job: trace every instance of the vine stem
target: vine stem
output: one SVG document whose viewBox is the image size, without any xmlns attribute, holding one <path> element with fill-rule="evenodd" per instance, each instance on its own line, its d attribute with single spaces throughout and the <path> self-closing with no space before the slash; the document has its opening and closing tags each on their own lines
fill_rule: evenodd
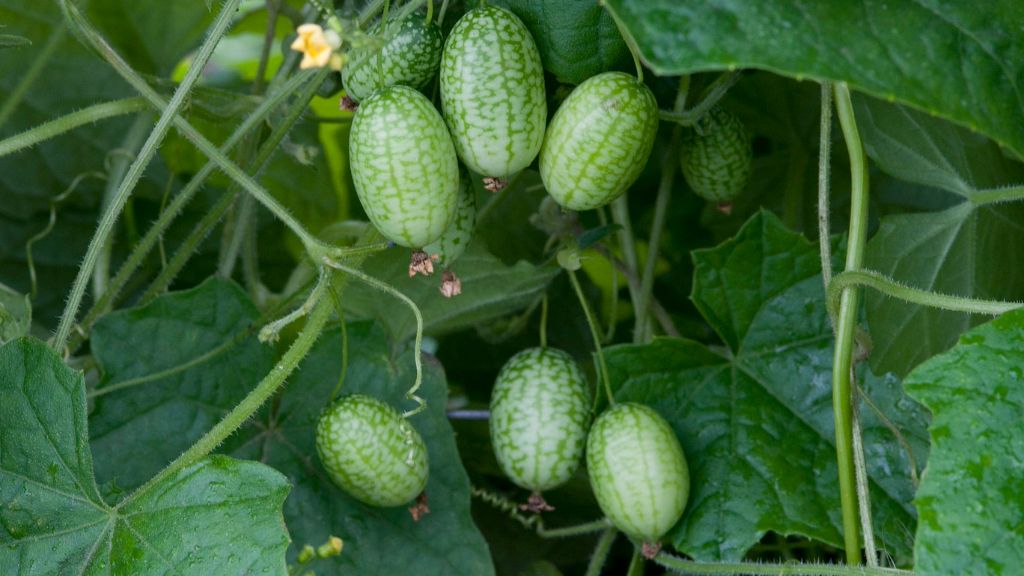
<svg viewBox="0 0 1024 576">
<path fill-rule="evenodd" d="M 169 103 L 162 107 L 163 112 L 139 153 L 129 168 L 114 197 L 104 212 L 98 227 L 90 243 L 77 275 L 53 340 L 53 348 L 60 353 L 65 346 L 87 286 L 89 276 L 128 198 L 184 104 L 188 94 L 199 78 L 214 49 L 233 21 L 234 12 L 241 0 L 227 0 L 195 58 L 195 64 L 191 67 Z M 78 11 L 66 0 L 61 3 L 69 10 Z"/>
<path fill-rule="evenodd" d="M 92 306 L 80 324 L 86 332 L 98 317 L 109 310 L 132 276 L 172 223 L 217 168 L 216 162 L 208 161 L 165 208 L 125 260 L 103 294 Z M 259 167 L 272 155 L 277 145 L 298 118 L 321 79 L 319 74 L 311 78 L 298 75 L 292 77 L 277 89 L 272 89 L 254 110 L 235 130 L 222 145 L 220 150 L 226 155 L 248 134 L 263 124 L 267 117 L 305 83 L 308 89 L 299 98 L 291 112 L 279 125 L 265 143 L 253 165 Z M 160 274 L 167 277 L 167 284 L 176 274 L 176 268 L 183 265 L 194 252 L 194 248 L 203 240 L 233 201 L 234 194 L 225 194 L 203 217 L 194 230 L 206 230 L 200 233 L 195 231 L 184 240 L 179 250 Z M 77 347 L 77 343 L 71 346 L 72 351 Z M 163 288 L 159 288 L 153 292 L 158 293 Z"/>
<path fill-rule="evenodd" d="M 547 347 L 547 328 L 549 308 L 549 304 L 548 295 L 545 293 L 542 298 L 539 335 L 540 347 L 545 348 Z"/>
<path fill-rule="evenodd" d="M 609 527 L 601 533 L 591 557 L 586 571 L 584 576 L 600 576 L 603 569 L 612 546 L 618 534 L 618 530 L 613 527 Z"/>
<path fill-rule="evenodd" d="M 853 565 L 861 563 L 858 511 L 858 499 L 855 475 L 852 433 L 852 391 L 850 375 L 853 359 L 854 338 L 859 304 L 858 291 L 854 288 L 842 290 L 837 316 L 836 339 L 832 371 L 833 407 L 835 423 L 836 447 L 845 550 L 847 563 Z M 851 174 L 851 205 L 845 271 L 859 270 L 863 265 L 868 222 L 868 175 L 864 152 L 856 122 L 849 90 L 845 83 L 835 83 L 834 94 L 839 119 L 850 158 Z"/>
<path fill-rule="evenodd" d="M 615 11 L 609 6 L 605 0 L 599 0 L 599 4 L 604 7 L 607 12 L 612 18 L 621 36 L 629 49 L 633 59 L 636 70 L 636 74 L 638 82 L 643 82 L 644 76 L 639 47 L 635 40 L 624 23 Z"/>
<path fill-rule="evenodd" d="M 972 204 L 979 206 L 1018 201 L 1024 200 L 1024 185 L 1011 186 L 982 190 L 970 195 L 969 199 Z"/>
<path fill-rule="evenodd" d="M 818 235 L 822 277 L 825 291 L 827 295 L 832 277 L 831 232 L 830 217 L 830 172 L 831 150 L 832 102 L 832 84 L 826 81 L 821 83 L 821 97 L 819 144 L 818 201 Z M 834 332 L 836 319 L 834 313 L 830 309 L 829 318 Z"/>
<path fill-rule="evenodd" d="M 617 240 L 622 252 L 622 260 L 633 276 L 637 276 L 639 271 L 636 243 L 631 224 L 627 197 L 628 192 L 611 203 L 612 220 L 619 228 L 617 235 Z M 632 305 L 634 309 L 634 316 L 640 316 L 639 303 L 640 283 L 638 278 L 637 284 L 629 283 L 628 288 Z"/>
<path fill-rule="evenodd" d="M 14 153 L 70 131 L 82 126 L 104 120 L 145 110 L 148 106 L 141 97 L 132 97 L 93 105 L 46 122 L 30 129 L 0 141 L 0 157 Z"/>
<path fill-rule="evenodd" d="M 307 354 L 319 337 L 333 310 L 333 305 L 329 299 L 320 298 L 307 319 L 306 325 L 276 365 L 248 395 L 192 446 L 161 471 L 116 506 L 122 508 L 129 503 L 181 469 L 193 464 L 210 453 L 255 413 L 279 388 Z M 313 290 L 323 294 L 326 274 Z"/>
<path fill-rule="evenodd" d="M 854 402 L 852 408 L 852 432 L 854 460 L 861 528 L 864 537 L 865 555 L 868 566 L 875 567 L 879 566 L 870 505 L 870 490 L 866 459 L 864 451 L 860 417 L 858 404 Z M 855 387 L 857 381 L 855 367 L 851 367 L 850 378 Z"/>
<path fill-rule="evenodd" d="M 673 122 L 682 126 L 693 126 L 699 121 L 723 98 L 730 88 L 738 82 L 742 75 L 738 70 L 721 74 L 707 89 L 701 101 L 689 110 L 659 111 L 659 118 L 663 121 Z"/>
<path fill-rule="evenodd" d="M 828 286 L 828 306 L 831 315 L 840 309 L 843 295 L 847 289 L 856 286 L 866 286 L 892 297 L 912 303 L 952 311 L 995 316 L 1024 306 L 1024 302 L 975 299 L 932 292 L 910 287 L 876 271 L 870 270 L 849 270 L 836 275 Z"/>
<path fill-rule="evenodd" d="M 408 306 L 415 316 L 416 326 L 414 349 L 415 381 L 411 388 L 406 393 L 405 398 L 416 402 L 417 406 L 411 410 L 407 410 L 402 414 L 403 418 L 410 418 L 426 409 L 426 401 L 416 394 L 422 383 L 422 352 L 423 322 L 422 315 L 417 305 L 407 296 L 392 286 L 359 270 L 347 266 L 324 255 L 323 263 L 332 268 L 336 269 L 360 280 L 371 287 L 391 295 L 400 300 Z"/>
<path fill-rule="evenodd" d="M 110 167 L 103 197 L 103 211 L 113 201 L 124 178 L 131 162 L 136 158 L 148 134 L 151 120 L 148 113 L 140 113 L 136 118 L 126 135 L 121 147 L 122 154 L 117 154 Z M 93 299 L 101 297 L 106 290 L 110 279 L 110 267 L 115 236 L 111 235 L 106 240 L 102 246 L 92 273 Z M 131 205 L 127 206 L 127 214 L 131 214 Z"/>
<path fill-rule="evenodd" d="M 645 560 L 641 553 L 641 549 L 635 548 L 631 558 L 630 564 L 627 570 L 627 576 L 643 576 Z"/>
<path fill-rule="evenodd" d="M 597 322 L 583 292 L 575 271 L 566 269 L 577 297 L 586 317 L 595 348 L 595 352 L 598 358 L 600 371 L 600 375 L 606 395 L 610 405 L 615 405 L 616 402 L 612 393 L 609 374 L 603 352 L 599 330 Z M 595 403 L 600 394 L 596 392 L 595 397 Z"/>
<path fill-rule="evenodd" d="M 815 563 L 793 563 L 781 564 L 738 562 L 732 563 L 711 563 L 690 561 L 662 552 L 653 558 L 654 562 L 678 574 L 708 576 L 737 576 L 741 575 L 752 576 L 913 576 L 914 572 L 892 568 Z"/>
<path fill-rule="evenodd" d="M 655 208 L 647 254 L 641 277 L 638 306 L 638 313 L 635 317 L 634 332 L 634 343 L 643 343 L 649 341 L 652 333 L 649 311 L 653 289 L 654 277 L 664 225 L 675 179 L 678 170 L 681 129 L 678 125 L 672 129 L 669 145 L 662 160 L 662 171 L 655 203 Z M 684 76 L 680 81 L 673 110 L 683 111 L 689 84 L 689 76 Z"/>
<path fill-rule="evenodd" d="M 215 162 L 222 171 L 253 196 L 288 227 L 300 239 L 314 261 L 319 261 L 321 256 L 332 253 L 330 247 L 323 244 L 312 234 L 271 194 L 224 154 L 188 122 L 175 114 L 171 118 L 176 129 L 191 143 L 210 159 Z M 59 0 L 68 20 L 77 27 L 77 31 L 88 44 L 92 47 L 137 91 L 155 107 L 164 110 L 168 107 L 166 101 L 150 87 L 106 41 L 92 26 L 70 0 Z M 200 68 L 198 58 L 190 68 L 189 72 Z M 316 74 L 309 70 L 306 75 Z"/>
</svg>

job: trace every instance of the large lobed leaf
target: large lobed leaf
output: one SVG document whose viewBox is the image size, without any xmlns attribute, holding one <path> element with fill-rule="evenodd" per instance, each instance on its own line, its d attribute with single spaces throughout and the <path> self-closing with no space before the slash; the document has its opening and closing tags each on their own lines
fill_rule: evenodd
<svg viewBox="0 0 1024 576">
<path fill-rule="evenodd" d="M 1024 310 L 1013 311 L 966 333 L 952 349 L 918 366 L 904 381 L 907 391 L 929 408 L 934 416 L 929 431 L 933 442 L 931 456 L 915 502 L 920 515 L 915 543 L 915 571 L 922 575 L 1006 575 L 1019 573 L 1024 561 L 1024 476 L 1020 472 L 1024 443 L 1024 428 L 1020 427 L 1024 411 Z"/>
<path fill-rule="evenodd" d="M 181 470 L 114 507 L 103 500 L 96 485 L 86 429 L 85 395 L 82 374 L 69 369 L 56 354 L 39 341 L 21 338 L 0 348 L 0 497 L 0 573 L 32 575 L 65 574 L 178 574 L 285 573 L 284 553 L 289 540 L 281 519 L 281 506 L 289 489 L 285 477 L 261 464 L 219 456 L 208 458 Z"/>
<path fill-rule="evenodd" d="M 1024 39 L 1019 32 L 1024 23 L 1024 11 L 1017 0 L 996 0 L 980 3 L 955 0 L 866 0 L 862 2 L 793 2 L 789 0 L 606 0 L 638 43 L 645 62 L 659 74 L 673 75 L 711 69 L 760 68 L 791 76 L 845 81 L 855 88 L 886 99 L 907 103 L 983 132 L 1024 158 L 1024 133 L 1019 128 L 1024 109 Z"/>
<path fill-rule="evenodd" d="M 411 419 L 428 444 L 432 473 L 427 491 L 432 512 L 416 524 L 404 508 L 380 509 L 359 504 L 331 484 L 316 458 L 314 425 L 338 380 L 342 355 L 339 329 L 323 336 L 289 382 L 283 394 L 226 444 L 225 453 L 266 463 L 287 475 L 293 488 L 284 506 L 285 521 L 296 544 L 291 551 L 292 560 L 303 544 L 318 545 L 334 534 L 344 538 L 344 554 L 312 567 L 319 574 L 340 574 L 355 570 L 362 574 L 398 574 L 414 564 L 424 574 L 472 573 L 484 575 L 493 570 L 487 548 L 469 515 L 469 486 L 445 414 L 447 390 L 442 369 L 428 359 L 421 393 L 430 404 L 427 411 Z M 96 435 L 93 444 L 101 477 L 113 480 L 117 487 L 133 487 L 153 474 L 208 429 L 271 369 L 274 349 L 255 341 L 258 315 L 242 291 L 227 281 L 212 279 L 192 290 L 161 296 L 148 306 L 114 313 L 94 328 L 93 349 L 105 372 L 99 389 L 149 375 L 149 381 L 99 397 L 89 423 Z M 405 409 L 411 406 L 401 400 L 414 378 L 411 352 L 396 357 L 383 330 L 365 323 L 349 326 L 349 363 L 344 391 L 372 394 Z M 246 521 L 226 520 L 244 526 Z"/>
<path fill-rule="evenodd" d="M 368 576 L 388 576 L 407 573 L 413 565 L 417 575 L 471 574 L 485 576 L 494 572 L 487 546 L 469 514 L 469 481 L 458 454 L 452 430 L 446 417 L 447 389 L 443 371 L 437 362 L 425 357 L 423 389 L 419 392 L 428 402 L 427 410 L 409 420 L 425 440 L 429 452 L 430 474 L 426 492 L 431 512 L 415 523 L 406 507 L 378 508 L 359 503 L 331 483 L 321 465 L 315 450 L 315 425 L 340 376 L 342 343 L 340 330 L 334 329 L 325 334 L 300 366 L 300 371 L 291 379 L 276 408 L 265 412 L 226 448 L 234 455 L 267 463 L 286 474 L 294 487 L 285 505 L 285 518 L 296 544 L 323 542 L 330 534 L 340 536 L 345 543 L 344 554 L 315 568 L 318 574 L 358 574 Z M 373 323 L 350 324 L 347 331 L 350 361 L 341 394 L 360 393 L 377 397 L 402 410 L 413 407 L 403 396 L 414 380 L 412 351 L 394 355 L 385 331 Z"/>
<path fill-rule="evenodd" d="M 213 277 L 194 289 L 168 294 L 143 307 L 118 311 L 105 316 L 95 325 L 91 339 L 93 353 L 103 373 L 90 419 L 91 442 L 99 480 L 103 483 L 113 481 L 120 488 L 134 488 L 144 482 L 192 444 L 227 413 L 271 370 L 274 357 L 273 349 L 258 342 L 255 333 L 260 314 L 237 284 Z M 104 395 L 105 388 L 121 388 Z"/>
<path fill-rule="evenodd" d="M 618 399 L 646 403 L 660 412 L 672 425 L 684 447 L 692 475 L 690 502 L 681 522 L 668 536 L 677 549 L 700 560 L 737 560 L 768 531 L 805 536 L 838 546 L 842 544 L 831 398 L 832 331 L 824 307 L 823 289 L 815 248 L 768 213 L 756 214 L 732 241 L 694 254 L 696 270 L 693 300 L 727 345 L 724 350 L 681 339 L 660 339 L 648 345 L 627 345 L 610 348 L 607 357 Z M 866 405 L 861 406 L 877 535 L 885 549 L 898 558 L 909 558 L 914 524 L 912 462 L 923 463 L 927 453 L 924 409 L 903 395 L 898 379 L 867 374 L 860 383 L 868 397 L 900 431 L 912 451 L 912 458 L 882 420 Z"/>
<path fill-rule="evenodd" d="M 1005 157 L 995 143 L 981 136 L 925 114 L 869 98 L 855 98 L 857 118 L 869 157 L 885 172 L 904 181 L 920 185 L 939 202 L 960 201 L 952 206 L 932 212 L 883 216 L 879 230 L 866 246 L 866 266 L 921 289 L 978 298 L 1018 300 L 1024 297 L 1024 269 L 1017 265 L 1024 257 L 1024 204 L 974 204 L 982 191 L 1024 182 L 1024 166 Z M 921 362 L 951 346 L 962 332 L 985 318 L 909 304 L 869 291 L 866 298 L 867 319 L 873 336 L 872 367 L 878 372 L 892 371 L 903 376 Z"/>
</svg>

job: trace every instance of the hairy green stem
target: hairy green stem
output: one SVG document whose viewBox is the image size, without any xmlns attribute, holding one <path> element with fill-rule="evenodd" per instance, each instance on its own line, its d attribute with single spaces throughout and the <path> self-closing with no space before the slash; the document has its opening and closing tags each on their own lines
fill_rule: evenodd
<svg viewBox="0 0 1024 576">
<path fill-rule="evenodd" d="M 97 104 L 65 115 L 0 141 L 0 157 L 14 153 L 82 126 L 104 120 L 145 110 L 149 107 L 142 98 L 136 97 Z"/>
<path fill-rule="evenodd" d="M 0 107 L 0 127 L 4 126 L 31 87 L 44 71 L 66 35 L 67 29 L 63 22 L 56 25 L 46 43 L 39 52 L 29 68 L 21 76 L 19 81 Z"/>
<path fill-rule="evenodd" d="M 417 414 L 426 409 L 426 401 L 417 394 L 422 382 L 422 354 L 423 320 L 422 315 L 417 305 L 407 296 L 392 286 L 357 269 L 345 265 L 326 256 L 323 259 L 323 263 L 330 267 L 341 271 L 360 280 L 371 287 L 391 295 L 406 304 L 415 316 L 416 326 L 414 348 L 415 382 L 405 394 L 406 399 L 413 401 L 418 405 L 414 408 L 406 411 L 401 416 L 408 418 Z"/>
<path fill-rule="evenodd" d="M 678 574 L 700 576 L 904 576 L 913 576 L 914 572 L 892 568 L 813 563 L 792 563 L 780 564 L 744 562 L 720 563 L 698 562 L 682 559 L 661 551 L 653 558 L 654 562 Z"/>
<path fill-rule="evenodd" d="M 613 527 L 609 527 L 602 532 L 599 538 L 589 561 L 585 576 L 600 576 L 603 569 L 612 546 L 618 534 L 618 530 Z"/>
<path fill-rule="evenodd" d="M 181 469 L 193 464 L 209 454 L 246 421 L 276 392 L 310 350 L 319 337 L 331 314 L 333 307 L 329 299 L 321 298 L 311 312 L 304 328 L 279 361 L 264 379 L 237 405 L 193 445 L 155 476 L 116 506 L 122 508 L 137 497 L 145 493 Z M 323 293 L 322 281 L 314 290 Z"/>
<path fill-rule="evenodd" d="M 741 78 L 741 71 L 725 72 L 717 78 L 705 91 L 702 100 L 689 110 L 659 111 L 659 118 L 663 121 L 673 122 L 682 126 L 693 126 L 709 112 Z"/>
<path fill-rule="evenodd" d="M 86 333 L 95 320 L 110 309 L 130 279 L 156 244 L 158 244 L 173 221 L 201 188 L 209 176 L 217 170 L 216 162 L 208 161 L 166 207 L 129 255 L 109 284 L 107 290 L 93 305 L 84 317 L 80 325 Z M 275 109 L 282 104 L 297 90 L 305 84 L 308 88 L 298 99 L 288 115 L 267 141 L 253 165 L 259 168 L 276 149 L 277 145 L 301 114 L 315 90 L 319 77 L 293 76 L 278 89 L 270 91 L 266 97 L 242 122 L 220 147 L 225 156 L 248 134 L 261 126 Z M 168 285 L 196 248 L 233 202 L 234 193 L 224 195 L 207 213 L 196 226 L 196 231 L 188 236 L 175 256 L 162 273 L 166 282 L 153 282 L 159 286 Z M 75 350 L 82 339 L 78 336 L 69 349 Z M 162 291 L 162 287 L 152 291 L 156 294 Z"/>
<path fill-rule="evenodd" d="M 216 163 L 223 172 L 259 201 L 299 237 L 310 256 L 315 260 L 330 252 L 331 248 L 322 243 L 312 234 L 278 201 L 235 163 L 228 158 L 186 120 L 175 115 L 172 120 L 175 128 L 201 152 Z M 92 47 L 137 91 L 154 106 L 162 110 L 168 108 L 165 100 L 150 87 L 106 41 L 92 26 L 69 0 L 59 0 L 68 20 L 76 27 L 76 31 Z M 189 72 L 201 67 L 194 63 Z M 311 76 L 316 72 L 305 72 Z"/>
<path fill-rule="evenodd" d="M 575 271 L 566 269 L 568 275 L 585 316 L 589 326 L 595 348 L 595 353 L 598 359 L 600 374 L 600 378 L 603 383 L 603 387 L 610 405 L 616 404 L 611 388 L 610 378 L 603 351 L 598 323 L 597 322 L 583 292 Z M 600 395 L 599 391 L 595 391 L 595 406 Z"/>
<path fill-rule="evenodd" d="M 610 521 L 606 518 L 601 518 L 603 519 L 576 525 L 551 529 L 544 527 L 543 524 L 538 525 L 537 531 L 538 535 L 544 538 L 560 538 L 571 537 L 589 534 L 609 529 L 611 525 Z"/>
<path fill-rule="evenodd" d="M 852 432 L 852 390 L 850 376 L 853 359 L 854 338 L 859 306 L 858 291 L 854 288 L 842 291 L 838 309 L 832 374 L 833 405 L 844 543 L 847 564 L 861 564 L 858 510 L 858 498 L 855 477 Z M 865 156 L 855 118 L 849 90 L 845 83 L 838 83 L 833 86 L 838 115 L 850 157 L 851 175 L 851 209 L 845 270 L 859 270 L 863 263 L 868 223 L 868 175 Z"/>
<path fill-rule="evenodd" d="M 855 472 L 861 528 L 864 538 L 865 555 L 868 566 L 878 567 L 878 556 L 876 547 L 870 502 L 870 486 L 869 481 L 858 407 L 855 401 L 852 407 L 852 435 Z M 851 368 L 850 378 L 855 387 L 857 382 L 855 368 Z"/>
<path fill-rule="evenodd" d="M 123 154 L 118 154 L 113 161 L 109 170 L 103 198 L 102 211 L 106 211 L 114 200 L 131 162 L 135 159 L 148 134 L 150 127 L 149 114 L 143 113 L 138 115 L 126 135 L 121 147 Z M 109 281 L 110 265 L 115 237 L 111 235 L 104 243 L 93 269 L 93 299 L 101 297 L 106 290 Z M 132 208 L 128 206 L 129 213 Z"/>
<path fill-rule="evenodd" d="M 830 214 L 830 172 L 831 150 L 832 102 L 832 84 L 826 81 L 821 83 L 820 112 L 818 192 L 818 238 L 822 277 L 826 294 L 831 283 L 832 273 L 831 235 Z M 835 328 L 835 314 L 830 310 L 829 318 L 834 332 Z"/>
<path fill-rule="evenodd" d="M 89 276 L 103 246 L 106 242 L 129 196 L 183 106 L 192 87 L 198 80 L 215 47 L 232 22 L 235 10 L 240 0 L 227 0 L 195 58 L 195 62 L 175 92 L 170 102 L 162 107 L 163 112 L 140 152 L 129 168 L 115 196 L 103 215 L 80 267 L 53 340 L 53 348 L 59 352 L 63 351 L 85 292 Z M 78 11 L 68 0 L 63 0 L 62 4 L 70 21 L 70 11 Z"/>
<path fill-rule="evenodd" d="M 831 314 L 835 314 L 840 308 L 843 294 L 849 288 L 855 286 L 867 286 L 888 296 L 912 303 L 951 311 L 987 315 L 999 315 L 1023 306 L 1023 302 L 975 299 L 932 292 L 910 287 L 873 270 L 851 270 L 835 275 L 828 287 L 828 307 Z"/>
<path fill-rule="evenodd" d="M 653 290 L 654 274 L 658 258 L 662 234 L 664 229 L 669 201 L 671 197 L 676 175 L 679 170 L 679 146 L 681 135 L 681 127 L 675 126 L 672 131 L 669 144 L 662 162 L 662 170 L 655 205 L 654 215 L 645 264 L 642 272 L 638 300 L 638 312 L 635 317 L 634 332 L 634 343 L 643 343 L 648 342 L 652 334 L 649 310 Z M 685 80 L 681 79 L 674 108 L 677 112 L 683 110 L 689 85 L 689 76 L 684 76 Z"/>
<path fill-rule="evenodd" d="M 1024 200 L 1024 185 L 1016 185 L 983 190 L 976 192 L 969 197 L 970 202 L 977 206 L 989 205 L 999 203 L 1012 202 Z"/>
</svg>

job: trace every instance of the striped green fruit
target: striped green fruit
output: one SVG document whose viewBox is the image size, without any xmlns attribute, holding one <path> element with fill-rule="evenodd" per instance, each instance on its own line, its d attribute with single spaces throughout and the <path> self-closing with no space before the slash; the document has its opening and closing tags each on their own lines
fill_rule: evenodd
<svg viewBox="0 0 1024 576">
<path fill-rule="evenodd" d="M 530 165 L 541 147 L 547 115 L 543 70 L 538 50 L 532 37 L 520 19 L 507 10 L 489 6 L 468 11 L 455 25 L 445 42 L 440 71 L 440 93 L 444 114 L 454 140 L 459 157 L 470 170 L 483 176 L 506 179 Z"/>
<path fill-rule="evenodd" d="M 490 432 L 497 460 L 505 474 L 517 485 L 538 492 L 553 488 L 566 482 L 577 470 L 584 450 L 590 417 L 589 394 L 583 375 L 574 360 L 564 352 L 550 348 L 533 348 L 519 352 L 505 364 L 498 376 L 491 400 Z"/>
<path fill-rule="evenodd" d="M 624 193 L 636 180 L 650 156 L 657 130 L 659 119 L 657 102 L 649 89 L 634 77 L 620 72 L 606 72 L 590 78 L 574 89 L 562 104 L 551 121 L 540 156 L 540 172 L 547 191 L 563 207 L 574 210 L 590 210 L 606 205 Z"/>
<path fill-rule="evenodd" d="M 713 202 L 728 202 L 740 194 L 746 186 L 751 172 L 752 152 L 749 134 L 740 119 L 720 107 L 715 107 L 702 119 L 699 132 L 695 132 L 688 137 L 681 148 L 681 168 L 686 181 L 698 196 Z"/>
<path fill-rule="evenodd" d="M 378 50 L 363 49 L 351 51 L 349 60 L 342 69 L 342 78 L 346 93 L 352 99 L 358 102 L 368 98 L 376 89 L 396 85 L 403 85 L 422 90 L 437 71 L 441 57 L 442 37 L 439 27 L 433 23 L 427 24 L 422 16 L 415 14 L 389 26 L 384 46 Z M 375 35 L 381 35 L 381 27 L 378 23 L 370 32 Z M 381 70 L 383 74 L 383 84 L 381 84 Z M 378 53 L 381 60 L 378 67 Z"/>
<path fill-rule="evenodd" d="M 459 198 L 455 218 L 446 230 L 438 240 L 424 247 L 424 251 L 429 255 L 436 258 L 441 268 L 448 268 L 463 254 L 474 233 L 476 221 L 476 203 L 475 192 L 469 184 L 469 180 L 463 173 L 460 177 L 460 187 Z"/>
<path fill-rule="evenodd" d="M 392 86 L 376 93 L 361 104 L 354 117 L 349 139 L 350 159 L 353 179 L 359 199 L 370 220 L 384 236 L 400 245 L 418 249 L 439 239 L 454 218 L 458 201 L 459 183 L 458 161 L 449 135 L 441 116 L 427 98 L 414 89 L 403 86 Z"/>
<path fill-rule="evenodd" d="M 624 403 L 612 407 L 599 416 L 591 429 L 587 445 L 587 463 L 592 488 L 601 509 L 617 528 L 633 539 L 648 543 L 655 543 L 678 521 L 684 510 L 689 495 L 689 473 L 683 450 L 671 427 L 657 412 L 645 406 L 632 403 Z"/>
<path fill-rule="evenodd" d="M 321 462 L 333 482 L 357 500 L 373 506 L 392 507 L 407 503 L 422 493 L 427 483 L 429 471 L 427 449 L 419 433 L 389 405 L 375 398 L 363 395 L 351 395 L 343 397 L 330 406 L 320 417 L 316 431 L 316 445 Z"/>
</svg>

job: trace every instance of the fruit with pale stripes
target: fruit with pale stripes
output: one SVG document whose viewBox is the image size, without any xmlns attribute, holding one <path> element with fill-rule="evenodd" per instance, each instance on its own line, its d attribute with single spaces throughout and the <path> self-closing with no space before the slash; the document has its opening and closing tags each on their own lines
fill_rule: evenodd
<svg viewBox="0 0 1024 576">
<path fill-rule="evenodd" d="M 659 414 L 649 407 L 634 403 L 622 403 L 611 407 L 599 416 L 591 428 L 587 444 L 587 464 L 592 488 L 601 509 L 616 527 L 633 539 L 648 544 L 655 544 L 682 516 L 689 494 L 689 473 L 683 450 L 672 428 Z"/>
<path fill-rule="evenodd" d="M 618 72 L 608 72 L 589 78 L 572 91 L 555 114 L 548 128 L 540 155 L 540 172 L 547 191 L 561 206 L 574 210 L 590 210 L 606 205 L 624 193 L 636 180 L 650 156 L 657 130 L 659 120 L 657 103 L 651 91 L 633 76 Z"/>
<path fill-rule="evenodd" d="M 378 49 L 367 48 L 354 50 L 348 55 L 348 61 L 342 69 L 342 79 L 348 97 L 357 102 L 367 99 L 374 91 L 394 85 L 404 85 L 423 90 L 438 70 L 442 47 L 442 36 L 439 27 L 433 23 L 426 23 L 422 15 L 413 14 L 398 22 L 392 22 L 383 33 L 379 22 L 369 33 L 383 37 L 384 45 Z"/>
<path fill-rule="evenodd" d="M 472 171 L 486 177 L 504 180 L 529 166 L 537 155 L 543 141 L 547 112 L 543 70 L 538 49 L 532 37 L 520 19 L 505 9 L 490 6 L 470 10 L 456 23 L 445 42 L 439 76 L 442 107 L 460 159 Z"/>
<path fill-rule="evenodd" d="M 682 172 L 689 186 L 698 196 L 713 202 L 729 202 L 741 193 L 749 181 L 752 165 L 752 152 L 749 134 L 741 120 L 721 107 L 715 107 L 700 122 L 697 130 L 688 136 L 681 147 L 680 157 Z"/>
<path fill-rule="evenodd" d="M 375 398 L 359 394 L 341 397 L 321 415 L 316 428 L 316 445 L 320 460 L 332 481 L 355 499 L 367 504 L 380 507 L 393 507 L 408 503 L 422 493 L 427 484 L 429 469 L 426 445 L 417 431 L 389 405 Z"/>
<path fill-rule="evenodd" d="M 520 352 L 507 361 L 499 374 L 492 394 L 490 428 L 495 454 L 504 473 L 518 486 L 537 492 L 557 487 L 567 481 L 577 470 L 583 454 L 590 417 L 589 394 L 586 382 L 577 364 L 567 353 L 551 348 L 532 348 Z"/>
<path fill-rule="evenodd" d="M 439 239 L 454 219 L 458 202 L 459 184 L 458 162 L 448 131 L 440 115 L 428 99 L 416 90 L 405 86 L 393 86 L 376 93 L 361 104 L 354 117 L 349 142 L 352 175 L 358 197 L 370 220 L 386 238 L 400 245 L 418 249 Z"/>
</svg>

